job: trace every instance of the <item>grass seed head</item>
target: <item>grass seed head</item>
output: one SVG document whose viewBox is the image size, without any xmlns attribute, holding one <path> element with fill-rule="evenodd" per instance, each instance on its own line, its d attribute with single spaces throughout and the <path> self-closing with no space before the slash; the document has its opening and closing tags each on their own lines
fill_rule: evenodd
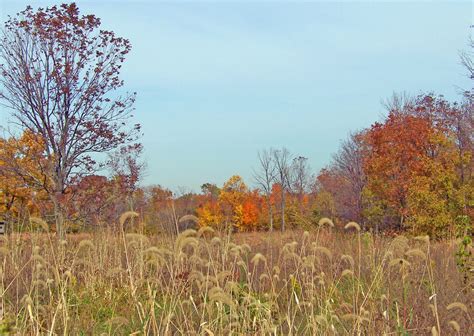
<svg viewBox="0 0 474 336">
<path fill-rule="evenodd" d="M 256 266 L 258 266 L 259 263 L 262 262 L 266 264 L 267 260 L 265 256 L 260 253 L 256 253 L 252 259 L 251 258 L 251 263 L 255 265 Z"/>
<path fill-rule="evenodd" d="M 145 245 L 149 245 L 150 243 L 149 238 L 146 236 L 142 234 L 136 233 L 127 233 L 125 236 L 127 240 L 127 241 L 134 242 Z"/>
<path fill-rule="evenodd" d="M 460 333 L 460 326 L 458 322 L 454 320 L 450 320 L 448 324 L 458 333 Z"/>
<path fill-rule="evenodd" d="M 185 215 L 179 218 L 178 222 L 181 223 L 189 221 L 193 222 L 197 224 L 199 221 L 199 219 L 195 216 L 191 214 L 187 214 L 189 215 Z"/>
<path fill-rule="evenodd" d="M 208 235 L 213 235 L 215 234 L 215 230 L 212 227 L 208 226 L 202 226 L 204 227 L 200 227 L 197 233 L 198 238 L 199 237 L 202 237 Z"/>
<path fill-rule="evenodd" d="M 213 239 L 212 237 L 211 244 L 211 245 L 216 246 L 220 246 L 222 242 L 221 238 L 219 237 L 214 237 Z"/>
<path fill-rule="evenodd" d="M 411 249 L 406 252 L 405 253 L 406 256 L 411 257 L 417 257 L 423 260 L 426 260 L 427 258 L 425 253 L 419 249 L 417 248 L 413 249 Z"/>
<path fill-rule="evenodd" d="M 359 224 L 353 221 L 352 221 L 348 223 L 344 226 L 344 229 L 348 230 L 352 228 L 353 229 L 354 229 L 359 232 L 361 229 Z"/>
<path fill-rule="evenodd" d="M 120 216 L 119 221 L 120 225 L 123 227 L 127 220 L 131 220 L 134 218 L 140 217 L 138 216 L 140 215 L 136 212 L 132 211 L 129 211 L 125 212 Z"/>
<path fill-rule="evenodd" d="M 468 313 L 468 310 L 466 305 L 460 302 L 454 302 L 450 304 L 445 308 L 448 310 L 458 309 L 464 311 L 462 312 Z"/>
<path fill-rule="evenodd" d="M 38 217 L 33 217 L 33 216 L 28 220 L 30 220 L 30 224 L 33 226 L 38 226 L 42 228 L 45 232 L 49 232 L 49 226 L 47 222 L 42 219 Z"/>
<path fill-rule="evenodd" d="M 394 252 L 403 252 L 409 249 L 409 241 L 406 237 L 402 235 L 399 235 L 393 239 L 390 245 L 390 250 Z"/>
<path fill-rule="evenodd" d="M 342 255 L 341 257 L 341 261 L 343 261 L 347 262 L 352 266 L 350 267 L 354 268 L 354 260 L 352 256 L 348 255 Z"/>
<path fill-rule="evenodd" d="M 333 255 L 331 251 L 327 248 L 323 246 L 313 245 L 312 248 L 313 252 L 317 253 L 321 253 L 325 255 L 329 260 L 332 260 Z"/>
<path fill-rule="evenodd" d="M 334 227 L 334 224 L 332 220 L 328 218 L 324 217 L 319 220 L 318 225 L 320 227 L 328 226 L 329 227 Z"/>
<path fill-rule="evenodd" d="M 389 266 L 393 267 L 399 265 L 397 266 L 403 267 L 410 266 L 410 261 L 409 263 L 406 259 L 400 258 L 395 258 L 389 262 Z"/>
</svg>

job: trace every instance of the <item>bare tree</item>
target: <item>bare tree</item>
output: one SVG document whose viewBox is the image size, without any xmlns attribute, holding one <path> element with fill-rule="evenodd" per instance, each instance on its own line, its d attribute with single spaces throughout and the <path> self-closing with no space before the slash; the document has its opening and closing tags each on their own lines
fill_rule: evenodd
<svg viewBox="0 0 474 336">
<path fill-rule="evenodd" d="M 465 100 L 462 105 L 458 110 L 460 113 L 455 114 L 453 123 L 459 151 L 461 157 L 470 150 L 471 154 L 474 150 L 474 92 L 474 88 L 464 91 L 464 96 Z M 460 52 L 461 64 L 466 68 L 468 75 L 471 80 L 474 80 L 474 39 L 471 37 L 469 41 L 469 50 Z M 471 159 L 466 168 L 461 163 L 461 176 L 462 182 L 467 181 L 472 175 L 472 170 L 474 158 L 474 155 L 470 155 Z"/>
<path fill-rule="evenodd" d="M 0 66 L 0 100 L 6 107 L 11 109 L 14 120 L 21 129 L 26 129 L 39 136 L 44 145 L 48 164 L 47 173 L 51 183 L 43 185 L 55 207 L 57 231 L 61 237 L 63 233 L 61 202 L 66 189 L 74 180 L 86 173 L 92 172 L 96 166 L 97 153 L 108 152 L 127 142 L 135 141 L 140 129 L 138 124 L 127 127 L 127 122 L 131 116 L 136 94 L 126 94 L 122 96 L 111 96 L 115 91 L 123 86 L 123 81 L 119 77 L 122 64 L 131 47 L 128 40 L 118 37 L 111 31 L 99 30 L 100 20 L 93 15 L 80 16 L 77 6 L 73 3 L 33 11 L 30 6 L 6 22 L 0 42 L 0 57 L 3 62 Z"/>
<path fill-rule="evenodd" d="M 310 178 L 311 174 L 310 171 L 310 167 L 308 163 L 308 158 L 302 156 L 298 156 L 293 159 L 291 167 L 291 183 L 293 191 L 297 194 L 300 209 L 300 213 L 302 213 L 303 198 L 309 187 L 310 183 Z"/>
<path fill-rule="evenodd" d="M 268 150 L 270 151 L 264 150 L 258 153 L 258 156 L 260 167 L 259 171 L 254 171 L 254 178 L 256 182 L 259 187 L 264 192 L 268 207 L 269 211 L 269 227 L 270 231 L 273 231 L 273 210 L 271 202 L 271 198 L 272 186 L 275 180 L 276 168 L 272 155 L 273 149 Z"/>
<path fill-rule="evenodd" d="M 285 148 L 280 149 L 272 151 L 274 163 L 276 168 L 276 177 L 275 181 L 280 185 L 281 191 L 281 227 L 281 231 L 285 231 L 285 213 L 286 201 L 285 197 L 287 192 L 291 190 L 290 180 L 291 158 L 291 153 Z"/>
<path fill-rule="evenodd" d="M 361 223 L 363 219 L 362 213 L 363 209 L 363 204 L 362 193 L 366 183 L 366 177 L 364 171 L 364 165 L 363 132 L 350 134 L 347 140 L 343 141 L 339 150 L 333 157 L 333 167 L 335 172 L 347 182 L 348 187 L 346 204 L 342 204 L 342 208 L 345 209 L 343 216 L 348 220 L 354 220 Z"/>
<path fill-rule="evenodd" d="M 469 46 L 470 50 L 468 51 L 464 51 L 460 52 L 460 54 L 461 64 L 467 69 L 469 77 L 470 78 L 474 80 L 474 56 L 473 58 L 474 52 L 473 54 L 474 48 L 474 40 L 471 38 L 469 41 Z"/>
<path fill-rule="evenodd" d="M 384 100 L 382 100 L 382 106 L 389 112 L 400 113 L 404 113 L 409 110 L 412 109 L 415 104 L 415 97 L 411 95 L 406 92 L 398 93 L 394 92 L 391 97 Z"/>
</svg>

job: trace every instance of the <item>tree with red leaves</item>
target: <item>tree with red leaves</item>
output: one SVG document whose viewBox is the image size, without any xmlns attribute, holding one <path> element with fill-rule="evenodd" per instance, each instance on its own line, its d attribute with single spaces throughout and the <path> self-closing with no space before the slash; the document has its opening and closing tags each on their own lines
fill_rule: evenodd
<svg viewBox="0 0 474 336">
<path fill-rule="evenodd" d="M 47 169 L 50 180 L 43 185 L 55 207 L 57 232 L 63 236 L 63 222 L 61 200 L 67 189 L 77 178 L 94 171 L 99 165 L 94 159 L 95 154 L 111 151 L 123 144 L 135 142 L 140 131 L 138 123 L 128 128 L 127 123 L 132 114 L 136 93 L 120 95 L 113 94 L 124 85 L 119 76 L 125 57 L 131 49 L 130 41 L 116 36 L 113 31 L 100 30 L 100 19 L 92 15 L 80 15 L 78 7 L 73 3 L 34 10 L 29 6 L 6 22 L 0 42 L 0 63 L 1 83 L 0 99 L 5 107 L 10 108 L 15 122 L 21 128 L 39 136 L 45 147 L 45 153 L 48 163 Z"/>
<path fill-rule="evenodd" d="M 393 223 L 401 227 L 407 214 L 407 196 L 412 176 L 422 174 L 425 168 L 425 157 L 431 148 L 430 139 L 434 131 L 427 119 L 408 115 L 390 113 L 384 123 L 375 123 L 368 132 L 366 139 L 370 149 L 370 153 L 365 160 L 365 170 L 368 176 L 368 188 L 385 201 L 388 208 L 396 210 L 393 217 L 398 219 L 398 223 Z"/>
</svg>

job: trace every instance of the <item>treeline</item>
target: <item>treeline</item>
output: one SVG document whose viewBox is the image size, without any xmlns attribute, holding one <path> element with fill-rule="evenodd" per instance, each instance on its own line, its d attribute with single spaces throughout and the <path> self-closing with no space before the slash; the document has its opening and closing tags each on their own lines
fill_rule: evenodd
<svg viewBox="0 0 474 336">
<path fill-rule="evenodd" d="M 57 197 L 66 231 L 89 230 L 100 227 L 116 227 L 119 215 L 125 211 L 138 211 L 146 230 L 173 233 L 193 225 L 212 226 L 216 228 L 237 231 L 265 230 L 315 227 L 322 217 L 331 218 L 338 226 L 355 220 L 363 229 L 377 231 L 408 231 L 413 234 L 428 234 L 434 237 L 464 236 L 472 231 L 474 192 L 473 165 L 473 102 L 467 94 L 463 103 L 450 103 L 441 96 L 429 94 L 412 98 L 395 94 L 386 104 L 388 113 L 385 118 L 366 129 L 353 133 L 344 141 L 328 166 L 316 174 L 312 172 L 306 157 L 293 155 L 286 149 L 272 149 L 260 151 L 250 188 L 237 174 L 220 186 L 210 183 L 203 184 L 200 193 L 183 192 L 178 194 L 160 186 L 139 187 L 138 183 L 143 166 L 138 162 L 142 148 L 138 145 L 124 147 L 106 160 L 109 177 L 92 174 L 86 174 L 76 179 Z M 0 211 L 10 224 L 10 230 L 35 230 L 27 219 L 31 216 L 41 216 L 54 224 L 58 207 L 50 197 L 53 181 L 48 173 L 49 160 L 40 137 L 26 130 L 21 137 L 0 138 Z M 197 220 L 179 220 L 186 215 L 195 215 Z"/>
<path fill-rule="evenodd" d="M 377 231 L 408 231 L 413 234 L 428 234 L 434 237 L 465 236 L 472 228 L 474 193 L 473 164 L 473 129 L 472 100 L 466 99 L 462 104 L 450 103 L 440 96 L 430 94 L 413 97 L 394 95 L 387 103 L 387 117 L 366 129 L 353 133 L 344 141 L 328 166 L 316 174 L 312 172 L 306 157 L 292 155 L 286 148 L 260 151 L 250 188 L 239 175 L 232 176 L 221 186 L 209 182 L 202 185 L 200 193 L 184 192 L 177 194 L 161 186 L 139 187 L 138 183 L 142 166 L 138 163 L 139 147 L 125 149 L 108 160 L 111 176 L 87 175 L 70 186 L 61 201 L 66 218 L 66 229 L 75 231 L 107 226 L 115 227 L 120 213 L 131 210 L 137 211 L 146 230 L 172 233 L 196 225 L 211 226 L 217 229 L 238 231 L 266 230 L 316 227 L 322 217 L 332 218 L 337 227 L 351 221 L 357 221 L 363 229 Z M 16 219 L 17 226 L 29 227 L 17 219 L 31 215 L 54 219 L 54 207 L 43 190 L 45 175 L 37 168 L 46 165 L 40 142 L 27 131 L 21 138 L 2 139 L 0 180 L 3 212 Z M 179 220 L 187 215 L 194 215 L 197 219 L 189 220 L 189 216 Z M 19 174 L 20 167 L 26 172 Z"/>
<path fill-rule="evenodd" d="M 353 133 L 344 141 L 328 166 L 315 175 L 312 174 L 306 158 L 301 156 L 292 156 L 286 149 L 276 150 L 272 149 L 259 152 L 259 165 L 255 172 L 254 181 L 257 186 L 254 190 L 249 189 L 239 176 L 232 176 L 221 188 L 211 184 L 203 184 L 204 203 L 198 205 L 196 211 L 200 225 L 210 225 L 215 227 L 232 226 L 234 230 L 275 229 L 283 230 L 287 227 L 314 227 L 322 217 L 331 218 L 338 225 L 343 225 L 350 221 L 357 221 L 363 229 L 376 231 L 407 231 L 415 235 L 427 234 L 437 238 L 469 235 L 472 231 L 474 196 L 473 161 L 473 101 L 467 93 L 462 103 L 450 103 L 441 96 L 427 94 L 411 98 L 405 95 L 395 95 L 386 102 L 387 114 L 385 118 L 366 129 Z"/>
</svg>

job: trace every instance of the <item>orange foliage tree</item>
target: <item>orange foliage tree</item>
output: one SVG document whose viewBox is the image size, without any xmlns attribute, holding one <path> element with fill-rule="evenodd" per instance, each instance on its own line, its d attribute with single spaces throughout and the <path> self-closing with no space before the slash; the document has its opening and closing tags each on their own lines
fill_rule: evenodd
<svg viewBox="0 0 474 336">
<path fill-rule="evenodd" d="M 407 214 L 407 203 L 408 189 L 413 176 L 423 174 L 426 162 L 424 158 L 428 153 L 431 147 L 430 141 L 433 131 L 428 121 L 422 118 L 409 115 L 390 113 L 385 123 L 377 123 L 373 125 L 367 134 L 366 140 L 370 150 L 365 162 L 365 170 L 368 177 L 368 188 L 380 199 L 387 210 L 394 210 L 390 215 L 398 220 L 401 227 Z"/>
<path fill-rule="evenodd" d="M 10 218 L 18 216 L 22 211 L 26 210 L 30 213 L 34 213 L 38 211 L 40 206 L 38 202 L 44 199 L 46 189 L 49 185 L 48 177 L 43 170 L 47 163 L 44 154 L 44 147 L 41 141 L 36 135 L 29 131 L 25 131 L 20 137 L 0 138 L 0 212 L 4 213 Z"/>
<path fill-rule="evenodd" d="M 386 226 L 399 229 L 410 228 L 415 233 L 422 233 L 437 236 L 445 235 L 454 228 L 456 218 L 466 206 L 466 192 L 460 179 L 459 170 L 463 167 L 467 149 L 463 147 L 463 154 L 458 150 L 459 146 L 456 142 L 455 126 L 450 120 L 456 112 L 456 107 L 449 106 L 444 100 L 437 100 L 430 96 L 418 97 L 411 105 L 405 106 L 402 110 L 392 109 L 384 122 L 374 124 L 367 132 L 365 138 L 368 151 L 364 161 L 364 168 L 367 175 L 367 185 L 364 191 L 366 201 L 366 214 L 377 214 L 379 221 Z"/>
<path fill-rule="evenodd" d="M 223 186 L 219 191 L 217 199 L 214 197 L 214 193 L 206 193 L 206 200 L 196 210 L 199 220 L 199 224 L 202 226 L 225 227 L 224 228 L 231 226 L 233 230 L 244 231 L 253 230 L 257 228 L 261 216 L 262 198 L 260 194 L 256 191 L 250 191 L 240 176 L 235 175 L 225 182 Z"/>
</svg>

